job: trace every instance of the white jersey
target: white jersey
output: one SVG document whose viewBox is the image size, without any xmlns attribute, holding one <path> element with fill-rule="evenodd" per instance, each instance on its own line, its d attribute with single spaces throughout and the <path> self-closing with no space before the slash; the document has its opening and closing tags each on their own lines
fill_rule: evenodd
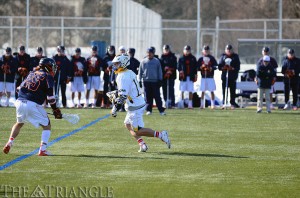
<svg viewBox="0 0 300 198">
<path fill-rule="evenodd" d="M 118 89 L 118 95 L 126 95 L 127 97 L 125 105 L 125 109 L 131 111 L 133 111 L 141 108 L 145 106 L 146 104 L 138 83 L 136 74 L 133 71 L 129 70 L 125 70 L 125 71 L 118 73 L 116 80 Z"/>
</svg>

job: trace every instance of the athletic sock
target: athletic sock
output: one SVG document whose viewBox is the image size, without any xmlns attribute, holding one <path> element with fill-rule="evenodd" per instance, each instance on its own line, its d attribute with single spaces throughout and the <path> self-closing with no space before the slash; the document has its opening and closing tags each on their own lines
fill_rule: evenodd
<svg viewBox="0 0 300 198">
<path fill-rule="evenodd" d="M 144 144 L 145 144 L 144 140 L 141 138 L 140 137 L 137 141 L 140 146 Z"/>
<path fill-rule="evenodd" d="M 192 100 L 189 100 L 188 105 L 188 107 L 192 107 Z"/>
<path fill-rule="evenodd" d="M 41 141 L 41 145 L 40 150 L 44 151 L 45 149 L 46 151 L 47 146 L 51 133 L 51 131 L 49 130 L 43 130 L 42 133 Z"/>
<path fill-rule="evenodd" d="M 211 106 L 215 106 L 215 100 L 211 100 Z"/>
<path fill-rule="evenodd" d="M 160 132 L 159 131 L 155 131 L 154 133 L 154 137 L 160 138 L 160 140 L 162 136 Z"/>
<path fill-rule="evenodd" d="M 14 140 L 14 138 L 12 137 L 10 137 L 8 143 L 9 143 L 13 144 Z"/>
</svg>

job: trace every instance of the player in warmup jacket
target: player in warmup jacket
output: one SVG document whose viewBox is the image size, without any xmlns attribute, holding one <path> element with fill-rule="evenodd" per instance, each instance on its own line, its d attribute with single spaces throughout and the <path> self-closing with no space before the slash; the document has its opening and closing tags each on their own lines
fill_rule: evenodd
<svg viewBox="0 0 300 198">
<path fill-rule="evenodd" d="M 225 101 L 226 85 L 227 71 L 228 73 L 228 88 L 230 88 L 230 99 L 231 109 L 233 109 L 240 106 L 235 102 L 236 94 L 236 82 L 240 68 L 240 60 L 238 54 L 234 53 L 232 45 L 228 44 L 225 48 L 225 53 L 222 54 L 219 60 L 218 67 L 219 70 L 222 71 L 221 77 L 222 81 L 223 101 L 223 110 L 225 107 Z"/>
<path fill-rule="evenodd" d="M 86 60 L 85 58 L 81 56 L 81 50 L 80 48 L 76 48 L 75 51 L 75 55 L 72 55 L 71 58 L 71 63 L 73 67 L 73 72 L 74 72 L 72 76 L 73 76 L 71 80 L 71 88 L 72 96 L 71 94 L 72 103 L 72 107 L 75 107 L 74 99 L 75 97 L 75 92 L 78 92 L 78 99 L 77 108 L 82 108 L 81 101 L 81 92 L 85 92 L 84 85 L 87 81 L 87 71 Z"/>
<path fill-rule="evenodd" d="M 131 134 L 137 141 L 140 147 L 139 152 L 146 152 L 149 148 L 141 137 L 142 136 L 155 137 L 160 138 L 160 139 L 167 144 L 168 148 L 172 147 L 171 146 L 167 131 L 158 132 L 153 130 L 149 128 L 144 128 L 143 115 L 146 105 L 144 98 L 142 95 L 137 79 L 136 73 L 126 68 L 130 65 L 130 60 L 128 55 L 123 54 L 115 57 L 113 61 L 114 67 L 114 71 L 118 74 L 116 79 L 118 86 L 118 91 L 109 92 L 108 95 L 113 104 L 113 107 L 111 113 L 113 117 L 117 117 L 117 111 L 121 109 L 122 106 L 125 102 L 125 109 L 127 113 L 124 123 L 126 127 Z"/>
<path fill-rule="evenodd" d="M 290 90 L 292 90 L 293 97 L 293 101 L 292 106 L 293 110 L 297 110 L 298 109 L 297 105 L 298 97 L 299 79 L 300 67 L 300 59 L 295 56 L 295 52 L 294 49 L 289 49 L 286 57 L 283 59 L 282 64 L 282 70 L 281 72 L 284 76 L 284 85 L 285 103 L 284 110 L 288 109 L 290 106 L 289 98 L 290 94 Z"/>
<path fill-rule="evenodd" d="M 46 98 L 47 98 L 52 108 L 54 115 L 56 119 L 61 119 L 62 115 L 60 109 L 56 107 L 56 101 L 53 95 L 53 91 L 54 81 L 53 77 L 57 67 L 54 60 L 49 58 L 44 58 L 40 60 L 40 63 L 36 71 L 31 71 L 24 81 L 21 84 L 19 88 L 19 96 L 15 103 L 16 109 L 17 118 L 17 122 L 13 125 L 10 137 L 6 145 L 4 146 L 3 151 L 7 155 L 13 145 L 15 139 L 18 135 L 25 122 L 29 122 L 37 128 L 40 126 L 43 128 L 41 139 L 41 143 L 38 155 L 41 156 L 47 156 L 51 154 L 46 150 L 47 146 L 51 133 L 51 126 L 50 121 L 46 112 L 42 105 Z"/>
<path fill-rule="evenodd" d="M 176 76 L 177 62 L 177 58 L 174 53 L 172 53 L 169 45 L 164 45 L 163 48 L 163 53 L 161 56 L 160 60 L 162 68 L 163 76 L 163 81 L 162 85 L 163 91 L 163 95 L 166 105 L 166 107 L 170 108 L 174 108 L 175 106 L 175 93 L 174 88 Z M 169 92 L 168 94 L 168 90 L 169 88 Z"/>
<path fill-rule="evenodd" d="M 19 52 L 15 57 L 17 61 L 18 65 L 18 71 L 16 75 L 16 82 L 15 87 L 16 89 L 18 87 L 28 74 L 30 69 L 30 55 L 26 53 L 25 52 L 25 45 L 24 47 L 23 45 L 19 47 Z M 15 88 L 15 97 L 16 99 L 18 98 L 18 94 Z"/>
<path fill-rule="evenodd" d="M 42 58 L 46 58 L 46 56 L 43 56 L 43 48 L 41 47 L 37 47 L 36 51 L 36 55 L 30 58 L 30 67 L 29 71 L 34 71 L 37 66 L 38 66 L 40 61 Z"/>
<path fill-rule="evenodd" d="M 87 58 L 88 80 L 86 86 L 86 99 L 85 108 L 89 107 L 89 100 L 90 90 L 94 88 L 94 99 L 92 103 L 92 108 L 95 108 L 97 99 L 98 97 L 100 105 L 102 103 L 103 93 L 103 81 L 100 76 L 101 72 L 101 69 L 102 71 L 104 66 L 104 62 L 102 59 L 98 54 L 97 50 L 98 50 L 97 46 L 92 46 L 92 54 L 91 56 Z M 99 93 L 99 98 L 98 96 Z"/>
<path fill-rule="evenodd" d="M 57 71 L 54 77 L 55 83 L 55 93 L 58 97 L 59 95 L 59 87 L 61 88 L 62 100 L 63 107 L 65 108 L 67 107 L 66 92 L 66 86 L 70 81 L 72 76 L 73 70 L 72 66 L 70 61 L 65 54 L 65 47 L 63 46 L 57 46 L 57 53 L 53 58 L 55 61 L 58 68 L 57 67 Z M 57 88 L 58 86 L 58 90 Z"/>
<path fill-rule="evenodd" d="M 178 68 L 180 84 L 181 98 L 182 99 L 179 103 L 179 108 L 185 107 L 184 106 L 184 92 L 188 90 L 189 94 L 188 108 L 190 109 L 194 108 L 192 103 L 194 88 L 194 84 L 197 80 L 197 62 L 196 58 L 191 52 L 191 47 L 188 45 L 184 47 L 183 52 L 183 56 L 180 57 L 178 63 Z"/>
<path fill-rule="evenodd" d="M 263 46 L 262 53 L 262 57 L 258 60 L 257 65 L 262 65 L 263 63 L 263 58 L 264 56 L 268 56 L 270 57 L 270 61 L 269 64 L 274 68 L 275 74 L 277 71 L 278 65 L 276 60 L 274 59 L 276 58 L 274 58 L 269 55 L 270 53 L 270 48 L 266 46 L 264 48 Z M 270 109 L 274 109 L 274 107 L 272 103 L 272 94 L 276 91 L 274 87 L 274 83 L 271 87 L 270 92 Z"/>
<path fill-rule="evenodd" d="M 203 46 L 202 51 L 203 56 L 199 58 L 198 63 L 198 70 L 200 70 L 201 74 L 201 83 L 198 91 L 201 91 L 201 104 L 200 109 L 204 109 L 205 107 L 205 91 L 207 91 L 211 92 L 211 109 L 215 109 L 215 98 L 214 91 L 216 90 L 216 86 L 214 78 L 214 70 L 216 70 L 218 65 L 216 59 L 211 55 L 210 54 L 210 49 L 208 45 L 204 45 L 206 46 Z"/>
<path fill-rule="evenodd" d="M 103 69 L 104 73 L 103 77 L 104 83 L 103 102 L 104 103 L 100 104 L 102 108 L 109 108 L 110 106 L 109 100 L 107 96 L 106 95 L 107 92 L 114 91 L 116 88 L 115 84 L 112 82 L 112 78 L 113 74 L 112 67 L 113 66 L 112 61 L 116 55 L 115 50 L 115 46 L 111 45 L 107 47 L 107 50 L 105 55 L 103 59 L 104 63 L 104 67 Z"/>
<path fill-rule="evenodd" d="M 11 92 L 15 91 L 14 90 L 14 85 L 15 75 L 17 71 L 17 67 L 18 67 L 16 59 L 12 56 L 12 51 L 10 47 L 8 47 L 7 46 L 5 55 L 2 56 L 1 61 L 2 62 L 0 66 L 0 103 L 1 101 L 2 95 L 6 93 L 6 97 L 7 97 L 5 104 L 5 106 L 9 107 L 9 100 L 11 96 Z M 1 107 L 1 103 L 0 105 Z"/>
</svg>

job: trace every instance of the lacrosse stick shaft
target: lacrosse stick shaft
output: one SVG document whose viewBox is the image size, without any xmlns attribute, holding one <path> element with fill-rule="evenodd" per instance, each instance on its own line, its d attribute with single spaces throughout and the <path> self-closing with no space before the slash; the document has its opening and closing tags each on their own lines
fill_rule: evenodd
<svg viewBox="0 0 300 198">
<path fill-rule="evenodd" d="M 203 105 L 204 109 L 205 107 L 205 102 L 206 102 L 205 98 L 205 94 L 207 87 L 206 88 L 207 80 L 207 70 L 205 70 L 204 84 L 205 85 L 204 88 L 204 92 L 202 101 L 204 102 Z"/>
<path fill-rule="evenodd" d="M 226 75 L 226 80 L 225 93 L 225 109 L 227 107 L 228 101 L 228 69 Z"/>
<path fill-rule="evenodd" d="M 167 80 L 167 96 L 166 107 L 168 110 L 169 106 L 169 77 Z"/>
<path fill-rule="evenodd" d="M 7 94 L 6 81 L 6 73 L 4 71 L 4 89 L 6 94 Z"/>
<path fill-rule="evenodd" d="M 61 71 L 59 69 L 58 78 L 56 90 L 56 101 L 58 105 L 59 103 L 59 99 L 58 95 L 59 97 L 59 92 L 60 78 Z"/>
</svg>

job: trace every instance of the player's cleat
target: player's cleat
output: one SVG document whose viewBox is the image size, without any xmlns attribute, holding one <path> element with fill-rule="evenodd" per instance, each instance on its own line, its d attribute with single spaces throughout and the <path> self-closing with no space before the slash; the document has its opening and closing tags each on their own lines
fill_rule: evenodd
<svg viewBox="0 0 300 198">
<path fill-rule="evenodd" d="M 285 110 L 289 109 L 289 104 L 288 103 L 286 104 L 285 105 L 283 109 Z"/>
<path fill-rule="evenodd" d="M 211 109 L 215 109 L 215 106 L 211 106 Z"/>
<path fill-rule="evenodd" d="M 46 150 L 42 151 L 43 150 L 39 150 L 38 156 L 48 156 L 53 155 L 51 153 Z"/>
<path fill-rule="evenodd" d="M 79 104 L 78 103 L 77 108 L 82 108 L 82 106 L 83 105 Z"/>
<path fill-rule="evenodd" d="M 257 112 L 257 113 L 261 113 L 262 111 L 262 109 L 258 109 Z"/>
<path fill-rule="evenodd" d="M 148 112 L 147 110 L 146 115 L 151 115 L 153 113 L 149 111 Z"/>
<path fill-rule="evenodd" d="M 84 108 L 88 108 L 88 104 L 86 102 L 84 105 Z"/>
<path fill-rule="evenodd" d="M 270 108 L 271 110 L 275 110 L 275 106 L 274 108 L 273 104 L 270 104 Z"/>
<path fill-rule="evenodd" d="M 168 148 L 170 149 L 171 147 L 171 143 L 168 136 L 168 132 L 166 131 L 162 131 L 161 134 L 161 140 L 166 143 Z"/>
<path fill-rule="evenodd" d="M 161 112 L 160 115 L 165 116 L 167 114 L 165 112 Z"/>
<path fill-rule="evenodd" d="M 93 105 L 92 103 L 91 108 L 95 108 L 96 107 L 94 103 Z"/>
<path fill-rule="evenodd" d="M 12 148 L 12 144 L 13 143 L 9 142 L 4 146 L 3 151 L 6 155 L 7 154 L 9 153 L 11 146 Z"/>
<path fill-rule="evenodd" d="M 137 152 L 146 152 L 148 150 L 148 146 L 146 144 L 142 144 L 140 147 L 139 151 Z"/>
<path fill-rule="evenodd" d="M 292 110 L 293 108 L 293 111 L 297 111 L 298 110 L 297 106 L 293 106 Z"/>
</svg>

